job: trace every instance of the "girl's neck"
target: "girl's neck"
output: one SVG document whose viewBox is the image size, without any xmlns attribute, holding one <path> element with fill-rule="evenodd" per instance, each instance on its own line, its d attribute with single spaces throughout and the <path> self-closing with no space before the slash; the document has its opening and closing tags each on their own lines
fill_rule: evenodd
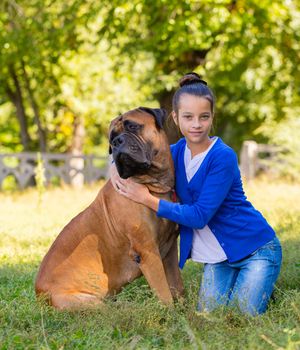
<svg viewBox="0 0 300 350">
<path fill-rule="evenodd" d="M 213 141 L 212 139 L 208 138 L 207 139 L 200 143 L 192 143 L 187 140 L 186 140 L 188 148 L 189 148 L 191 152 L 191 156 L 192 158 L 197 155 L 206 151 L 209 147 Z"/>
</svg>

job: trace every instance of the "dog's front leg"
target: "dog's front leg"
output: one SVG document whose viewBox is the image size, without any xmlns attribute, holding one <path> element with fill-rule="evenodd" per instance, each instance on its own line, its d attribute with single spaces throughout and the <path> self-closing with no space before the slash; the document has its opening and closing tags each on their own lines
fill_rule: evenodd
<svg viewBox="0 0 300 350">
<path fill-rule="evenodd" d="M 184 289 L 182 280 L 180 272 L 178 265 L 178 257 L 177 238 L 173 243 L 170 249 L 167 254 L 163 260 L 163 264 L 167 280 L 173 297 L 177 299 L 178 298 L 184 295 Z"/>
<path fill-rule="evenodd" d="M 142 249 L 136 249 L 132 248 L 130 254 L 132 258 L 139 266 L 142 272 L 150 286 L 154 291 L 154 292 L 161 301 L 166 304 L 172 304 L 173 298 L 168 284 L 159 250 L 156 246 L 151 247 L 145 247 Z"/>
</svg>

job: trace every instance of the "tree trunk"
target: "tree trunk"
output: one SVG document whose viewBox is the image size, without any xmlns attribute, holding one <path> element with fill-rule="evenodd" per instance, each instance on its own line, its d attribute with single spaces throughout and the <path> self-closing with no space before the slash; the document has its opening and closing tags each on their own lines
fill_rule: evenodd
<svg viewBox="0 0 300 350">
<path fill-rule="evenodd" d="M 14 105 L 16 109 L 16 114 L 19 122 L 20 128 L 20 134 L 21 142 L 25 151 L 30 150 L 30 141 L 31 143 L 30 137 L 28 131 L 27 118 L 25 112 L 21 87 L 17 76 L 13 66 L 9 67 L 10 74 L 14 84 L 14 91 L 12 90 L 8 84 L 7 84 L 6 88 L 6 92 L 9 98 Z"/>
<path fill-rule="evenodd" d="M 197 67 L 205 63 L 206 56 L 210 50 L 208 49 L 204 50 L 193 50 L 186 52 L 182 53 L 182 55 L 177 58 L 175 65 L 171 62 L 166 62 L 164 68 L 164 73 L 169 73 L 174 70 L 178 69 L 178 66 L 185 67 L 186 72 L 192 71 Z M 170 114 L 172 110 L 172 100 L 175 90 L 169 91 L 165 90 L 160 92 L 155 96 L 159 101 L 161 108 L 166 109 L 169 115 L 168 119 L 164 126 L 164 129 L 167 135 L 170 144 L 176 143 L 182 135 L 179 129 L 174 122 L 172 117 Z"/>
<path fill-rule="evenodd" d="M 175 124 L 171 115 L 172 109 L 172 99 L 174 92 L 175 91 L 169 91 L 165 90 L 156 95 L 156 97 L 159 101 L 160 105 L 160 107 L 165 109 L 167 111 L 168 115 L 167 121 L 165 122 L 164 126 L 164 130 L 166 133 L 169 143 L 170 144 L 176 143 L 182 136 L 179 129 L 176 124 Z"/>
<path fill-rule="evenodd" d="M 38 135 L 40 150 L 42 152 L 46 152 L 47 148 L 46 138 L 46 134 L 45 131 L 42 126 L 41 121 L 39 110 L 38 106 L 35 100 L 34 93 L 30 86 L 30 81 L 27 73 L 26 70 L 24 62 L 22 61 L 23 76 L 24 76 L 25 83 L 31 106 L 34 114 L 34 119 L 36 124 L 38 128 Z"/>
</svg>

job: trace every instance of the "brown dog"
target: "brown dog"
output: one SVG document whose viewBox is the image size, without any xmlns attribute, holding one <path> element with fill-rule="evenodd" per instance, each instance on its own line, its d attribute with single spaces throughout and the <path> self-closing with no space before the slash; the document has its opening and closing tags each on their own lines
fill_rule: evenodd
<svg viewBox="0 0 300 350">
<path fill-rule="evenodd" d="M 60 309 L 71 309 L 98 303 L 106 296 L 116 294 L 125 285 L 143 274 L 160 300 L 165 303 L 172 303 L 173 297 L 183 294 L 183 285 L 178 267 L 177 246 L 177 228 L 175 224 L 165 219 L 158 218 L 153 211 L 120 195 L 114 190 L 110 181 L 108 181 L 88 208 L 71 220 L 58 236 L 43 260 L 38 273 L 35 286 L 37 295 L 46 297 L 53 306 Z M 137 182 L 146 184 L 152 193 L 160 198 L 171 200 L 171 193 L 174 183 L 174 169 L 167 139 L 162 127 L 166 112 L 160 109 L 152 109 L 140 107 L 123 114 L 112 121 L 110 128 L 110 147 L 120 176 L 124 178 L 132 177 Z"/>
</svg>

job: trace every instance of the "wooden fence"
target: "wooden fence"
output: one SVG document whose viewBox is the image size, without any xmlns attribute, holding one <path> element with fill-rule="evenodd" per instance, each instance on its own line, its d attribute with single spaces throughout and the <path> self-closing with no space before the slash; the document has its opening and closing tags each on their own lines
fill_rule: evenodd
<svg viewBox="0 0 300 350">
<path fill-rule="evenodd" d="M 85 183 L 91 183 L 101 178 L 107 178 L 107 163 L 108 157 L 102 157 L 91 155 L 56 154 L 46 153 L 41 153 L 42 168 L 44 169 L 45 182 L 48 184 L 55 181 L 61 183 L 61 182 L 75 186 L 81 186 Z M 2 187 L 3 181 L 10 176 L 14 177 L 19 188 L 23 189 L 27 186 L 35 183 L 35 174 L 38 162 L 38 153 L 25 152 L 23 153 L 0 154 L 0 190 Z"/>
<path fill-rule="evenodd" d="M 107 178 L 108 168 L 108 157 L 101 157 L 93 155 L 54 154 L 50 153 L 41 153 L 42 164 L 45 174 L 45 180 L 46 184 L 53 182 L 64 183 L 79 187 L 86 183 L 91 183 L 102 178 Z M 4 180 L 10 176 L 14 177 L 18 187 L 22 189 L 35 183 L 35 176 L 38 160 L 38 153 L 33 153 L 26 152 L 22 153 L 0 154 L 0 190 Z M 247 180 L 251 180 L 261 171 L 268 171 L 272 168 L 272 164 L 280 148 L 270 145 L 262 144 L 258 144 L 254 141 L 245 141 L 242 146 L 240 154 L 240 168 L 242 176 Z"/>
</svg>

